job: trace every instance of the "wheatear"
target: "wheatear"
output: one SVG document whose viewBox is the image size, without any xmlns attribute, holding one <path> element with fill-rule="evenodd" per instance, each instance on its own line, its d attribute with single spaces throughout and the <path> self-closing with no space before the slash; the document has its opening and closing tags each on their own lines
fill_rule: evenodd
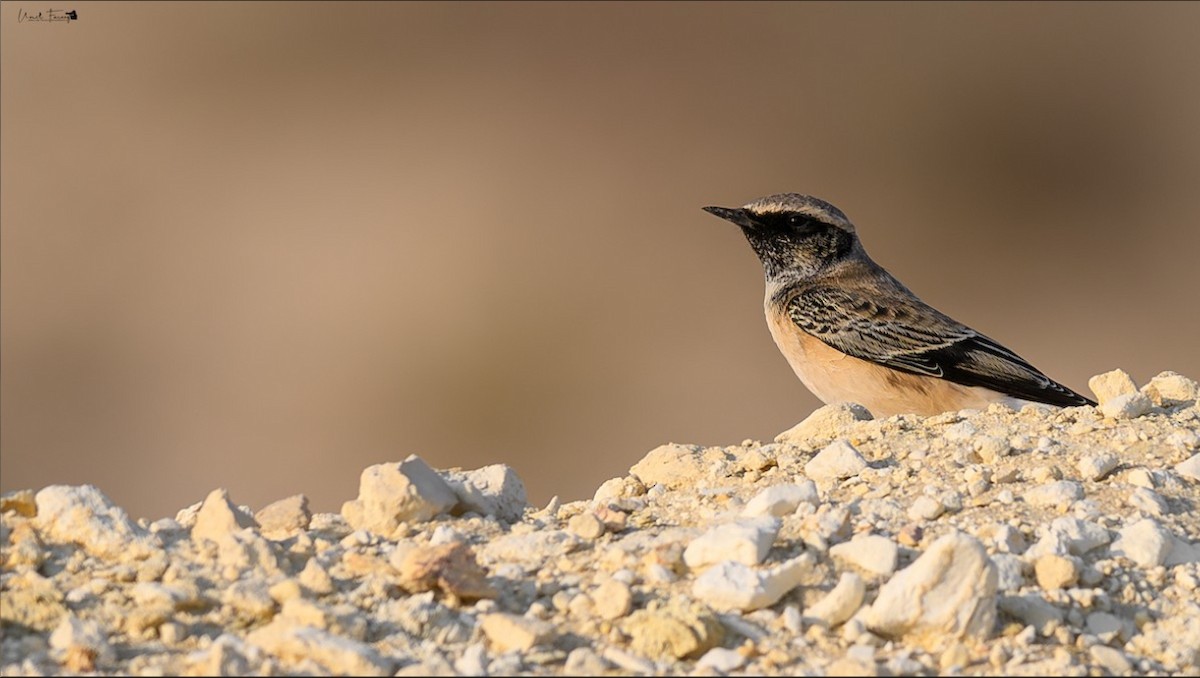
<svg viewBox="0 0 1200 678">
<path fill-rule="evenodd" d="M 737 224 L 762 262 L 766 278 L 765 313 L 773 339 L 803 384 L 825 403 L 854 402 L 863 405 L 878 418 L 900 413 L 932 414 L 968 408 L 981 409 L 996 401 L 1015 407 L 1031 402 L 1063 407 L 1096 403 L 1052 380 L 1004 346 L 927 305 L 867 255 L 846 215 L 833 205 L 813 197 L 790 193 L 763 197 L 740 208 L 707 207 L 703 210 Z"/>
</svg>

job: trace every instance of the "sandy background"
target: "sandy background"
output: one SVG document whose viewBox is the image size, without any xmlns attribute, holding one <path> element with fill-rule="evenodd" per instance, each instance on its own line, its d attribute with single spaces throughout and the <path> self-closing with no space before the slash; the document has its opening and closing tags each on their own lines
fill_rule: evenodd
<svg viewBox="0 0 1200 678">
<path fill-rule="evenodd" d="M 1004 342 L 1076 390 L 1093 374 L 1122 366 L 1140 383 L 1164 368 L 1199 376 L 1196 255 L 1200 238 L 1200 5 L 598 4 L 74 4 L 80 19 L 70 24 L 18 23 L 18 13 L 50 6 L 5 2 L 0 17 L 0 488 L 92 482 L 136 515 L 163 517 L 221 485 L 251 506 L 303 491 L 321 511 L 353 497 L 363 466 L 416 453 L 440 467 L 511 463 L 528 483 L 532 501 L 580 498 L 666 440 L 725 444 L 773 436 L 817 405 L 777 354 L 761 316 L 761 273 L 736 229 L 698 210 L 792 189 L 826 197 L 855 219 L 869 251 L 930 303 Z"/>
</svg>

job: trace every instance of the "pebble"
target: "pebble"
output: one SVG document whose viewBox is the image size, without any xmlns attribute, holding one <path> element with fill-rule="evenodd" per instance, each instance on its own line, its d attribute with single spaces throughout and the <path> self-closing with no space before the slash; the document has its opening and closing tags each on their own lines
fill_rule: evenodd
<svg viewBox="0 0 1200 678">
<path fill-rule="evenodd" d="M 1168 506 L 1165 500 L 1155 491 L 1147 488 L 1138 487 L 1131 491 L 1128 498 L 1129 504 L 1143 513 L 1154 516 L 1162 516 L 1168 513 Z"/>
<path fill-rule="evenodd" d="M 1094 660 L 1114 675 L 1125 675 L 1132 671 L 1133 665 L 1122 651 L 1103 645 L 1098 644 L 1092 646 L 1088 649 L 1089 653 Z"/>
<path fill-rule="evenodd" d="M 935 519 L 944 513 L 945 509 L 944 505 L 939 501 L 926 495 L 922 495 L 917 498 L 910 507 L 907 513 L 908 517 L 915 521 L 927 521 Z"/>
<path fill-rule="evenodd" d="M 1131 377 L 1124 370 L 1117 369 L 1090 378 L 1088 382 L 1089 388 L 1095 395 L 1098 402 L 1101 406 L 1119 396 L 1137 393 L 1137 388 Z"/>
<path fill-rule="evenodd" d="M 1124 556 L 1144 568 L 1156 567 L 1164 563 L 1172 546 L 1171 535 L 1154 520 L 1146 517 L 1120 530 L 1118 538 L 1113 542 L 1110 550 L 1113 555 Z"/>
<path fill-rule="evenodd" d="M 494 464 L 467 472 L 453 471 L 444 473 L 443 477 L 458 499 L 458 511 L 472 511 L 484 516 L 491 516 L 512 524 L 520 520 L 528 505 L 525 486 L 513 468 L 504 464 Z"/>
<path fill-rule="evenodd" d="M 744 519 L 734 522 L 716 526 L 690 542 L 683 554 L 684 561 L 690 569 L 698 569 L 721 561 L 730 560 L 747 565 L 755 565 L 763 561 L 769 552 L 781 526 L 780 522 L 777 518 L 765 517 Z"/>
<path fill-rule="evenodd" d="M 1037 559 L 1034 566 L 1035 576 L 1040 587 L 1046 590 L 1068 588 L 1077 582 L 1080 574 L 1080 565 L 1074 558 L 1053 554 L 1047 554 Z"/>
<path fill-rule="evenodd" d="M 1108 453 L 1102 454 L 1088 455 L 1081 458 L 1078 464 L 1078 469 L 1081 476 L 1087 480 L 1098 481 L 1113 471 L 1119 463 L 1118 457 L 1114 454 Z"/>
<path fill-rule="evenodd" d="M 845 572 L 841 576 L 838 583 L 826 596 L 806 610 L 805 616 L 810 618 L 828 627 L 835 627 L 851 618 L 861 608 L 865 595 L 866 587 L 864 582 L 860 576 L 852 572 Z"/>
<path fill-rule="evenodd" d="M 605 525 L 595 514 L 589 511 L 571 517 L 567 524 L 567 530 L 573 534 L 583 539 L 591 541 L 600 538 L 605 532 Z"/>
<path fill-rule="evenodd" d="M 1189 403 L 1195 403 L 1200 397 L 1200 384 L 1193 380 L 1172 371 L 1164 371 L 1152 378 L 1142 390 L 1152 401 L 1156 405 L 1169 407 Z"/>
<path fill-rule="evenodd" d="M 305 661 L 311 661 L 330 673 L 339 674 L 377 676 L 391 675 L 393 668 L 392 661 L 382 656 L 370 645 L 314 627 L 298 625 L 283 618 L 276 618 L 266 625 L 249 632 L 246 637 L 247 642 L 278 658 L 286 665 L 303 666 Z"/>
<path fill-rule="evenodd" d="M 797 425 L 775 437 L 777 443 L 803 444 L 815 440 L 828 440 L 835 437 L 849 426 L 860 421 L 869 421 L 873 418 L 870 412 L 860 404 L 842 402 L 820 407 Z"/>
<path fill-rule="evenodd" d="M 196 514 L 195 521 L 191 530 L 191 537 L 194 541 L 205 540 L 220 542 L 233 533 L 245 528 L 255 528 L 260 527 L 254 518 L 243 513 L 239 509 L 230 499 L 226 489 L 218 489 L 213 491 L 205 498 Z"/>
<path fill-rule="evenodd" d="M 1055 506 L 1064 507 L 1069 506 L 1072 502 L 1084 498 L 1084 492 L 1082 487 L 1078 482 L 1061 480 L 1032 488 L 1027 491 L 1024 496 L 1026 501 L 1033 506 Z"/>
<path fill-rule="evenodd" d="M 661 605 L 634 612 L 621 625 L 622 631 L 631 637 L 630 648 L 635 652 L 652 660 L 698 657 L 721 643 L 724 637 L 724 628 L 714 614 L 702 605 L 690 604 L 678 599 L 672 599 Z M 606 653 L 605 658 L 621 666 L 621 662 L 617 661 Z"/>
<path fill-rule="evenodd" d="M 872 575 L 881 576 L 891 575 L 896 569 L 898 554 L 898 545 L 884 536 L 859 534 L 847 542 L 835 545 L 829 550 L 831 556 L 845 561 Z"/>
<path fill-rule="evenodd" d="M 498 652 L 508 652 L 514 650 L 527 651 L 540 644 L 545 643 L 553 637 L 553 626 L 546 621 L 504 613 L 492 613 L 480 617 L 480 629 Z"/>
<path fill-rule="evenodd" d="M 112 560 L 127 558 L 144 559 L 162 548 L 157 538 L 131 520 L 123 509 L 115 505 L 93 485 L 76 486 L 54 485 L 38 491 L 35 496 L 37 514 L 32 520 L 44 539 L 76 544 L 97 558 Z"/>
<path fill-rule="evenodd" d="M 613 579 L 609 579 L 602 582 L 592 594 L 593 608 L 599 617 L 606 620 L 615 620 L 627 616 L 632 608 L 632 592 L 627 584 Z"/>
<path fill-rule="evenodd" d="M 761 491 L 750 500 L 744 508 L 742 514 L 749 517 L 769 516 L 782 517 L 794 513 L 802 502 L 816 507 L 819 503 L 819 497 L 816 484 L 807 479 L 798 484 L 788 483 L 774 485 Z"/>
<path fill-rule="evenodd" d="M 311 519 L 311 513 L 308 506 L 308 498 L 302 494 L 297 494 L 271 503 L 256 513 L 254 517 L 264 533 L 276 533 L 291 536 L 308 529 Z"/>
<path fill-rule="evenodd" d="M 1152 401 L 1139 391 L 1118 396 L 1100 405 L 1100 410 L 1105 416 L 1115 419 L 1133 419 L 1149 413 L 1154 407 Z"/>
<path fill-rule="evenodd" d="M 845 440 L 837 440 L 824 448 L 805 465 L 804 470 L 808 476 L 818 481 L 832 481 L 853 477 L 869 466 L 865 459 L 854 446 Z"/>
<path fill-rule="evenodd" d="M 1196 481 L 1200 481 L 1200 454 L 1194 454 L 1186 460 L 1175 465 L 1173 470 L 1181 476 Z"/>
<path fill-rule="evenodd" d="M 917 632 L 934 636 L 956 638 L 972 637 L 982 639 L 989 635 L 996 618 L 995 605 L 998 575 L 982 544 L 975 538 L 960 532 L 954 532 L 938 539 L 911 565 L 898 573 L 880 588 L 878 596 L 868 612 L 867 625 L 872 630 L 887 636 L 897 636 Z"/>
<path fill-rule="evenodd" d="M 358 498 L 343 504 L 342 515 L 353 529 L 364 529 L 383 536 L 390 536 L 401 523 L 426 521 L 441 513 L 448 511 L 458 504 L 458 497 L 442 477 L 417 456 L 411 455 L 402 462 L 372 465 L 361 473 Z"/>
<path fill-rule="evenodd" d="M 697 670 L 710 670 L 725 674 L 736 670 L 745 664 L 747 658 L 737 650 L 717 647 L 709 650 L 697 661 L 696 666 Z"/>
<path fill-rule="evenodd" d="M 802 582 L 814 565 L 814 557 L 807 552 L 800 556 L 764 571 L 757 571 L 742 563 L 729 560 L 718 563 L 707 570 L 693 582 L 692 595 L 718 610 L 740 610 L 745 611 L 763 608 L 773 604 Z"/>
</svg>

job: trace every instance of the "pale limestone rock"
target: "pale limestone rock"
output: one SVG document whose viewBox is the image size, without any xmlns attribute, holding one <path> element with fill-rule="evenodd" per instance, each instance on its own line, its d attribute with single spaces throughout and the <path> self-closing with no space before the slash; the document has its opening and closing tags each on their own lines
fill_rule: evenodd
<svg viewBox="0 0 1200 678">
<path fill-rule="evenodd" d="M 32 520 L 44 539 L 76 544 L 95 557 L 110 560 L 145 559 L 161 550 L 158 538 L 140 527 L 130 519 L 124 510 L 114 504 L 93 485 L 76 486 L 54 485 L 43 489 L 34 495 L 38 514 Z"/>
<path fill-rule="evenodd" d="M 1089 653 L 1094 660 L 1113 675 L 1125 675 L 1131 672 L 1133 668 L 1133 664 L 1122 651 L 1102 644 L 1094 644 L 1089 649 Z"/>
<path fill-rule="evenodd" d="M 1117 369 L 1109 372 L 1094 376 L 1089 379 L 1088 386 L 1096 396 L 1096 400 L 1102 406 L 1107 402 L 1117 397 L 1138 392 L 1136 386 L 1130 376 L 1122 370 Z"/>
<path fill-rule="evenodd" d="M 1119 459 L 1115 454 L 1109 453 L 1099 453 L 1101 454 L 1087 455 L 1081 458 L 1077 467 L 1082 478 L 1086 480 L 1098 481 L 1113 471 L 1119 465 Z"/>
<path fill-rule="evenodd" d="M 725 560 L 731 560 L 748 565 L 756 565 L 765 559 L 781 526 L 779 519 L 768 517 L 747 519 L 716 526 L 690 542 L 683 554 L 684 562 L 693 570 Z"/>
<path fill-rule="evenodd" d="M 889 538 L 878 535 L 859 534 L 849 541 L 838 544 L 830 548 L 830 555 L 847 562 L 872 575 L 887 576 L 894 572 L 897 564 L 898 545 Z"/>
<path fill-rule="evenodd" d="M 999 592 L 1017 592 L 1024 584 L 1024 572 L 1025 566 L 1024 562 L 1020 557 L 1010 554 L 998 554 L 990 556 L 997 569 L 998 579 L 997 583 Z"/>
<path fill-rule="evenodd" d="M 747 503 L 743 510 L 742 514 L 749 517 L 768 516 L 781 517 L 794 513 L 797 507 L 802 503 L 806 503 L 816 507 L 819 503 L 819 496 L 815 483 L 806 479 L 797 484 L 790 483 L 774 485 L 761 491 Z"/>
<path fill-rule="evenodd" d="M 92 672 L 100 665 L 111 663 L 115 658 L 115 653 L 108 640 L 107 636 L 96 621 L 83 621 L 71 614 L 64 616 L 49 638 L 49 644 L 54 658 L 71 672 Z"/>
<path fill-rule="evenodd" d="M 776 436 L 775 441 L 779 443 L 801 444 L 812 441 L 827 440 L 844 434 L 846 428 L 858 421 L 865 421 L 873 419 L 871 413 L 861 405 L 843 402 L 824 406 L 817 409 L 805 419 L 790 429 Z"/>
<path fill-rule="evenodd" d="M 631 638 L 629 647 L 635 652 L 654 661 L 698 657 L 720 643 L 724 636 L 724 627 L 714 614 L 703 606 L 689 603 L 674 597 L 662 605 L 656 605 L 634 612 L 621 625 L 621 630 Z M 618 663 L 615 658 L 606 653 L 605 658 Z"/>
<path fill-rule="evenodd" d="M 580 547 L 583 543 L 577 536 L 563 530 L 547 530 L 521 534 L 508 534 L 492 540 L 481 548 L 480 555 L 485 562 L 507 562 L 540 563 L 547 562 L 552 558 L 570 553 Z"/>
<path fill-rule="evenodd" d="M 573 649 L 568 654 L 563 667 L 563 674 L 569 676 L 597 676 L 604 675 L 610 668 L 610 664 L 591 648 L 585 646 Z"/>
<path fill-rule="evenodd" d="M 597 539 L 605 533 L 605 525 L 595 514 L 589 511 L 585 511 L 572 517 L 567 524 L 567 530 L 582 539 L 590 541 Z"/>
<path fill-rule="evenodd" d="M 719 675 L 725 675 L 743 666 L 747 659 L 744 654 L 734 649 L 715 647 L 706 652 L 696 663 L 696 670 L 714 671 Z"/>
<path fill-rule="evenodd" d="M 814 565 L 814 557 L 808 552 L 765 571 L 759 571 L 736 561 L 723 561 L 711 567 L 693 582 L 692 592 L 693 596 L 718 610 L 753 610 L 772 605 L 794 588 L 800 584 Z"/>
<path fill-rule="evenodd" d="M 401 587 L 415 593 L 437 589 L 461 599 L 470 600 L 495 597 L 497 593 L 487 582 L 486 573 L 476 560 L 474 552 L 470 546 L 460 541 L 455 541 L 435 546 L 424 545 L 409 549 L 395 565 Z"/>
<path fill-rule="evenodd" d="M 1200 481 L 1200 454 L 1196 454 L 1174 466 L 1174 470 L 1181 476 L 1196 481 Z"/>
<path fill-rule="evenodd" d="M 626 499 L 644 496 L 648 488 L 636 477 L 630 476 L 624 476 L 607 480 L 598 487 L 593 497 L 593 504 L 599 506 Z"/>
<path fill-rule="evenodd" d="M 308 529 L 311 518 L 307 497 L 301 493 L 274 502 L 266 506 L 255 514 L 255 518 L 264 533 L 291 536 Z"/>
<path fill-rule="evenodd" d="M 299 625 L 282 618 L 278 618 L 246 635 L 246 641 L 287 664 L 298 664 L 307 660 L 311 661 L 333 674 L 379 676 L 392 675 L 393 662 L 365 643 L 336 635 L 321 629 Z"/>
<path fill-rule="evenodd" d="M 1041 595 L 1035 594 L 1002 596 L 998 599 L 998 606 L 1001 611 L 1019 620 L 1023 623 L 1034 628 L 1038 633 L 1047 634 L 1056 626 L 1062 623 L 1064 618 L 1063 611 L 1046 601 Z"/>
<path fill-rule="evenodd" d="M 503 521 L 512 523 L 520 520 L 528 504 L 525 486 L 513 468 L 503 464 L 495 464 L 468 472 L 448 472 L 444 474 L 446 481 L 457 496 L 460 510 L 475 512 L 485 516 L 493 516 Z"/>
<path fill-rule="evenodd" d="M 458 497 L 442 477 L 417 456 L 411 455 L 402 462 L 373 465 L 364 470 L 361 476 L 358 498 L 344 504 L 342 514 L 353 529 L 363 529 L 385 536 L 390 536 L 400 523 L 426 521 L 441 513 L 449 511 L 458 503 Z"/>
<path fill-rule="evenodd" d="M 1083 487 L 1077 482 L 1064 480 L 1060 480 L 1029 489 L 1024 495 L 1027 502 L 1034 506 L 1055 506 L 1064 507 L 1084 497 Z"/>
<path fill-rule="evenodd" d="M 591 594 L 593 608 L 598 616 L 603 619 L 612 621 L 627 616 L 632 608 L 632 593 L 628 584 L 614 579 L 605 579 Z"/>
<path fill-rule="evenodd" d="M 827 446 L 807 463 L 804 468 L 806 475 L 818 481 L 833 481 L 853 477 L 868 467 L 867 461 L 849 442 L 843 439 L 839 439 Z"/>
<path fill-rule="evenodd" d="M 480 619 L 480 629 L 498 652 L 506 652 L 514 650 L 527 651 L 537 645 L 547 643 L 553 636 L 554 627 L 546 621 L 505 613 L 484 614 Z"/>
<path fill-rule="evenodd" d="M 1152 378 L 1141 390 L 1155 405 L 1168 407 L 1197 401 L 1200 397 L 1200 384 L 1193 380 L 1172 371 L 1164 371 Z"/>
<path fill-rule="evenodd" d="M 669 488 L 678 486 L 704 476 L 707 470 L 703 458 L 703 448 L 692 445 L 666 444 L 653 449 L 630 469 L 630 473 L 635 476 L 646 486 L 660 484 Z"/>
<path fill-rule="evenodd" d="M 916 498 L 907 513 L 908 517 L 915 521 L 927 521 L 935 519 L 943 513 L 945 509 L 944 505 L 935 499 L 925 495 Z"/>
<path fill-rule="evenodd" d="M 1144 568 L 1152 568 L 1164 564 L 1172 547 L 1172 536 L 1153 519 L 1145 518 L 1123 528 L 1111 547 L 1111 554 L 1119 556 L 1125 556 Z"/>
<path fill-rule="evenodd" d="M 836 627 L 852 617 L 862 605 L 865 596 L 866 586 L 863 580 L 858 574 L 851 572 L 844 572 L 841 576 L 838 583 L 826 596 L 806 610 L 804 616 L 828 627 Z"/>
<path fill-rule="evenodd" d="M 1049 526 L 1040 529 L 1042 533 L 1039 541 L 1026 552 L 1025 557 L 1032 560 L 1047 554 L 1081 556 L 1094 549 L 1110 543 L 1111 537 L 1108 530 L 1098 525 L 1075 518 L 1061 517 L 1052 521 Z"/>
<path fill-rule="evenodd" d="M 1164 516 L 1168 511 L 1168 504 L 1158 493 L 1153 490 L 1139 487 L 1132 490 L 1129 494 L 1128 500 L 1129 504 L 1143 513 L 1155 516 Z"/>
<path fill-rule="evenodd" d="M 975 538 L 962 533 L 952 533 L 938 539 L 911 565 L 893 576 L 881 589 L 867 616 L 867 624 L 872 630 L 887 636 L 916 634 L 926 640 L 972 637 L 983 640 L 990 636 L 996 616 L 997 571 L 982 544 Z"/>
<path fill-rule="evenodd" d="M 1153 408 L 1153 403 L 1148 397 L 1138 391 L 1117 396 L 1100 405 L 1101 412 L 1107 417 L 1115 419 L 1133 419 L 1149 413 Z"/>
<path fill-rule="evenodd" d="M 1052 590 L 1071 587 L 1078 581 L 1081 569 L 1080 564 L 1074 558 L 1051 554 L 1047 554 L 1037 559 L 1034 566 L 1035 576 L 1041 589 Z"/>
<path fill-rule="evenodd" d="M 211 492 L 202 503 L 191 531 L 191 539 L 196 542 L 206 539 L 217 542 L 244 528 L 258 528 L 257 522 L 243 514 L 230 500 L 226 489 L 220 488 Z"/>
</svg>

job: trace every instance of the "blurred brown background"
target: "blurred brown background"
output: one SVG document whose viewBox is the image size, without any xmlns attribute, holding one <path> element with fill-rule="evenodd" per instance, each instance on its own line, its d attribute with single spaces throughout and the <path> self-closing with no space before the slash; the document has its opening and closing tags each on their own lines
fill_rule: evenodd
<svg viewBox="0 0 1200 678">
<path fill-rule="evenodd" d="M 1 9 L 0 442 L 3 489 L 91 482 L 139 517 L 166 517 L 221 485 L 253 507 L 302 491 L 323 511 L 353 497 L 364 466 L 417 453 L 438 467 L 512 463 L 526 481 L 533 501 L 582 498 L 663 441 L 727 444 L 772 437 L 817 406 L 775 349 L 761 315 L 762 273 L 736 228 L 699 211 L 704 204 L 736 205 L 775 191 L 800 191 L 828 198 L 852 216 L 872 255 L 935 306 L 1003 341 L 1056 378 L 1081 391 L 1092 374 L 1122 366 L 1140 382 L 1167 368 L 1200 378 L 1197 254 L 1200 246 L 1200 4 L 420 4 L 66 3 L 80 18 L 71 24 L 18 23 L 18 13 L 50 5 L 6 2 Z"/>
</svg>

